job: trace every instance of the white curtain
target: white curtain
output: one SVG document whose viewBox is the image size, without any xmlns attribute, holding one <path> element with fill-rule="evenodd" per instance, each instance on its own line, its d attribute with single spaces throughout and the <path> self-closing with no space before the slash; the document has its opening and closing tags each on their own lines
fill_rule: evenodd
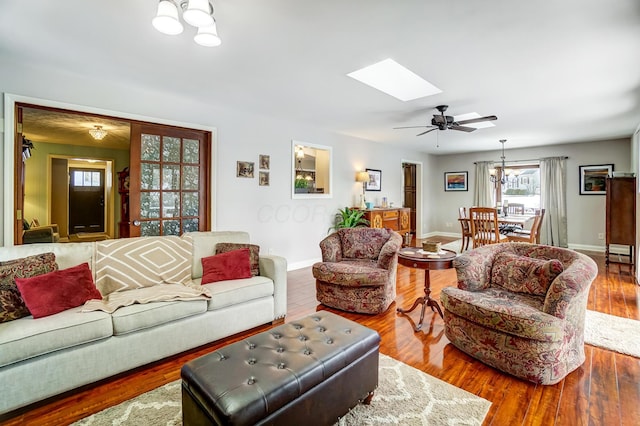
<svg viewBox="0 0 640 426">
<path fill-rule="evenodd" d="M 541 189 L 541 208 L 545 208 L 545 214 L 541 229 L 541 243 L 561 247 L 568 247 L 566 195 L 566 159 L 562 157 L 541 158 L 540 163 Z"/>
<path fill-rule="evenodd" d="M 494 185 L 490 180 L 490 169 L 494 162 L 485 161 L 480 162 L 476 162 L 473 206 L 482 207 L 495 207 L 494 194 L 495 196 L 495 189 Z"/>
</svg>

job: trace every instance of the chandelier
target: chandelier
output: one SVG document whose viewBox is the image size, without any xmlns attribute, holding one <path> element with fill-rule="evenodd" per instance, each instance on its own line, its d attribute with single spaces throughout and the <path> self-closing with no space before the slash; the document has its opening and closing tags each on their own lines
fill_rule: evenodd
<svg viewBox="0 0 640 426">
<path fill-rule="evenodd" d="M 103 129 L 102 126 L 96 125 L 95 124 L 94 128 L 89 130 L 90 135 L 95 139 L 97 140 L 101 140 L 109 133 Z"/>
<path fill-rule="evenodd" d="M 208 0 L 160 0 L 158 6 L 156 16 L 152 19 L 152 24 L 160 33 L 171 35 L 176 35 L 182 33 L 184 29 L 183 24 L 179 21 L 178 9 L 182 9 L 182 17 L 187 24 L 198 28 L 194 41 L 201 46 L 212 47 L 218 46 L 222 43 L 217 33 L 216 21 L 213 16 L 213 7 Z"/>
<path fill-rule="evenodd" d="M 490 169 L 490 181 L 496 185 L 499 181 L 501 185 L 505 185 L 509 180 L 510 177 L 516 178 L 519 174 L 519 171 L 515 170 L 506 169 L 505 162 L 504 145 L 507 140 L 502 138 L 499 142 L 502 144 L 501 167 L 497 170 L 494 168 Z M 498 177 L 498 171 L 500 175 Z"/>
</svg>

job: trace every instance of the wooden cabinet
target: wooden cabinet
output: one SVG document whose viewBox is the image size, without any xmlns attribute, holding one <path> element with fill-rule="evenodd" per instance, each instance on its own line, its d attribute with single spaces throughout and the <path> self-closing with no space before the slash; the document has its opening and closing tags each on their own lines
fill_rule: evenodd
<svg viewBox="0 0 640 426">
<path fill-rule="evenodd" d="M 388 209 L 378 208 L 365 210 L 365 214 L 364 216 L 369 222 L 371 228 L 388 228 L 394 230 L 402 235 L 408 232 L 411 232 L 411 208 L 386 208 Z"/>
<path fill-rule="evenodd" d="M 606 264 L 619 262 L 610 259 L 610 244 L 617 245 L 629 246 L 629 264 L 634 265 L 636 237 L 636 203 L 635 199 L 636 185 L 636 177 L 616 177 L 606 179 Z"/>
</svg>

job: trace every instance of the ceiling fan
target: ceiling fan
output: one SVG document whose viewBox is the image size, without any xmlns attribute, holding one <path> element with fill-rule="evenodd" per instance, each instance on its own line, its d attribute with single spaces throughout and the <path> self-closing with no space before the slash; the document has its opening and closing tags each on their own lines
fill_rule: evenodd
<svg viewBox="0 0 640 426">
<path fill-rule="evenodd" d="M 417 137 L 436 130 L 445 130 L 449 129 L 467 132 L 472 132 L 477 129 L 474 127 L 468 127 L 463 125 L 481 122 L 497 120 L 496 115 L 474 118 L 465 120 L 455 121 L 453 116 L 448 116 L 444 114 L 448 107 L 448 105 L 440 105 L 435 108 L 441 113 L 439 114 L 434 114 L 431 120 L 431 125 L 413 126 L 396 127 L 393 129 L 418 128 L 426 128 L 430 129 L 416 135 Z"/>
</svg>

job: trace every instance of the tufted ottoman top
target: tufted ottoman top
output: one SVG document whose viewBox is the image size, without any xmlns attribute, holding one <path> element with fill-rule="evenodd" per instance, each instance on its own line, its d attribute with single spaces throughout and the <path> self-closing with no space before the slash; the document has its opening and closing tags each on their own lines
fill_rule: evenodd
<svg viewBox="0 0 640 426">
<path fill-rule="evenodd" d="M 285 324 L 222 348 L 212 353 L 191 361 L 184 365 L 181 372 L 183 383 L 209 412 L 211 416 L 224 424 L 252 424 L 276 411 L 379 346 L 380 340 L 378 333 L 357 323 L 326 311 L 320 311 L 302 319 Z"/>
</svg>

